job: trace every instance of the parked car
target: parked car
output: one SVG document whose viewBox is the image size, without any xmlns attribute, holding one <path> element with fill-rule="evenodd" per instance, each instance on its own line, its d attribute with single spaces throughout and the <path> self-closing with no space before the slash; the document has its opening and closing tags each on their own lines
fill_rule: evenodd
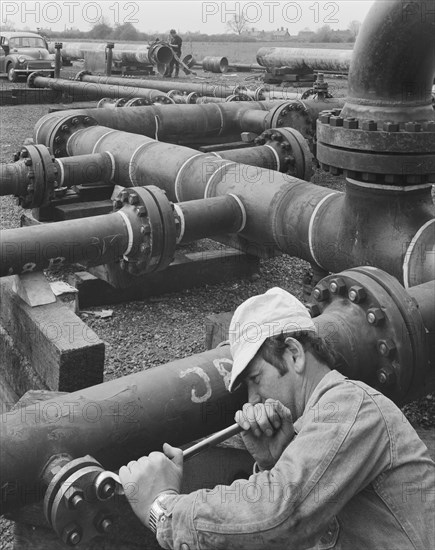
<svg viewBox="0 0 435 550">
<path fill-rule="evenodd" d="M 49 53 L 46 40 L 38 34 L 29 32 L 2 32 L 0 35 L 0 72 L 6 72 L 9 81 L 16 82 L 19 76 L 26 76 L 35 71 L 46 73 L 50 76 L 54 76 L 55 58 L 54 54 Z"/>
</svg>

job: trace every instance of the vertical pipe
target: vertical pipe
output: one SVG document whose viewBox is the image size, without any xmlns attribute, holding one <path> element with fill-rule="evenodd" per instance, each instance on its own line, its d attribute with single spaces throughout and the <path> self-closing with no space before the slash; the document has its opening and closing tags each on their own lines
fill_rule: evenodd
<svg viewBox="0 0 435 550">
<path fill-rule="evenodd" d="M 61 52 L 63 44 L 61 43 L 56 42 L 55 45 L 55 66 L 54 77 L 59 79 L 60 75 L 62 61 L 62 57 Z"/>
<path fill-rule="evenodd" d="M 105 72 L 106 76 L 111 76 L 112 72 L 112 68 L 113 54 L 114 43 L 107 43 L 106 48 L 106 70 Z"/>
</svg>

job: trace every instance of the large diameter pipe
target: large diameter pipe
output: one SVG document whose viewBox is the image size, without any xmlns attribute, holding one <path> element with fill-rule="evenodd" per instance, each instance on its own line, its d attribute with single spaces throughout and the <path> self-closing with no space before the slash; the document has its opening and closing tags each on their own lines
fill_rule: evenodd
<svg viewBox="0 0 435 550">
<path fill-rule="evenodd" d="M 378 191 L 375 199 L 369 190 L 348 185 L 346 193 L 338 193 L 277 172 L 219 159 L 212 155 L 205 157 L 171 144 L 153 142 L 145 138 L 114 132 L 108 132 L 107 128 L 92 127 L 71 136 L 68 145 L 70 155 L 84 154 L 88 151 L 118 151 L 124 142 L 136 147 L 137 161 L 131 176 L 141 181 L 151 181 L 166 191 L 169 197 L 175 196 L 178 202 L 233 193 L 237 194 L 244 204 L 247 215 L 246 229 L 241 234 L 247 247 L 257 251 L 269 247 L 306 260 L 328 271 L 336 272 L 358 265 L 375 265 L 394 275 L 399 281 L 412 280 L 414 285 L 431 280 L 432 255 L 425 252 L 433 246 L 433 237 L 427 240 L 433 221 L 433 206 L 429 189 L 392 193 L 387 189 Z M 402 243 L 411 243 L 412 253 Z"/>
<path fill-rule="evenodd" d="M 348 72 L 352 56 L 352 50 L 335 50 L 321 49 L 264 47 L 258 50 L 256 56 L 257 62 L 263 67 L 271 68 L 276 67 L 287 67 L 293 71 L 320 70 L 338 72 Z"/>
<path fill-rule="evenodd" d="M 341 116 L 376 120 L 401 122 L 435 120 L 432 105 L 431 91 L 435 70 L 435 19 L 429 12 L 429 4 L 424 0 L 405 2 L 401 0 L 392 0 L 388 2 L 378 1 L 374 3 L 363 24 L 357 38 L 349 74 L 347 102 Z"/>
<path fill-rule="evenodd" d="M 147 63 L 155 65 L 159 63 L 168 64 L 173 57 L 172 49 L 167 43 L 163 42 L 150 45 L 138 44 L 119 44 L 114 47 L 112 55 L 113 61 L 130 63 L 131 64 L 138 63 Z M 84 42 L 63 42 L 62 57 L 69 60 L 84 59 L 86 52 L 105 52 L 108 43 Z"/>
<path fill-rule="evenodd" d="M 165 441 L 178 446 L 192 441 L 225 427 L 231 422 L 235 412 L 246 399 L 245 392 L 230 394 L 227 390 L 231 361 L 228 345 L 220 348 L 79 391 L 11 411 L 2 415 L 0 422 L 0 456 L 2 491 L 0 513 L 37 500 L 43 497 L 39 480 L 43 468 L 48 459 L 55 454 L 66 453 L 73 457 L 90 454 L 108 469 L 114 469 L 129 461 L 161 448 Z"/>
</svg>

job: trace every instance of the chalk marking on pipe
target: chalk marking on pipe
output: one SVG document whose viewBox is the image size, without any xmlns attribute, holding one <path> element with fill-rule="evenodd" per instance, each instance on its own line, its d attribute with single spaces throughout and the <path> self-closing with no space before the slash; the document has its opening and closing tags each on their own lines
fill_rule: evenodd
<svg viewBox="0 0 435 550">
<path fill-rule="evenodd" d="M 210 154 L 216 156 L 217 158 L 221 159 L 223 158 L 219 153 L 215 152 L 211 152 Z"/>
<path fill-rule="evenodd" d="M 281 167 L 280 160 L 279 156 L 276 150 L 270 145 L 266 144 L 265 147 L 267 147 L 272 151 L 275 156 L 276 160 L 276 171 L 280 171 Z"/>
<path fill-rule="evenodd" d="M 195 389 L 191 389 L 191 401 L 195 403 L 201 403 L 206 401 L 212 396 L 212 391 L 210 379 L 206 372 L 202 368 L 198 367 L 192 367 L 180 372 L 178 377 L 183 378 L 189 374 L 196 374 L 201 378 L 204 383 L 206 388 L 206 392 L 202 396 L 198 396 Z"/>
<path fill-rule="evenodd" d="M 356 186 L 365 188 L 370 189 L 379 189 L 398 192 L 404 193 L 431 188 L 433 184 L 431 183 L 422 184 L 404 187 L 400 186 L 387 185 L 379 184 L 372 184 L 358 181 L 350 178 L 345 178 L 348 182 Z"/>
<path fill-rule="evenodd" d="M 240 227 L 237 231 L 237 233 L 242 231 L 245 228 L 247 219 L 246 210 L 243 203 L 240 198 L 236 195 L 232 193 L 227 194 L 234 198 L 238 204 L 240 208 L 242 216 L 242 222 Z"/>
<path fill-rule="evenodd" d="M 160 126 L 160 119 L 158 115 L 155 115 L 155 135 L 155 140 L 158 141 L 159 141 L 159 137 L 158 137 Z"/>
<path fill-rule="evenodd" d="M 127 249 L 124 251 L 123 256 L 124 256 L 128 255 L 132 248 L 133 244 L 133 231 L 130 220 L 128 218 L 125 213 L 121 211 L 117 211 L 116 213 L 118 214 L 122 217 L 125 224 L 127 228 L 128 236 L 128 242 Z"/>
<path fill-rule="evenodd" d="M 181 202 L 183 200 L 179 192 L 182 189 L 179 189 L 180 185 L 181 176 L 186 167 L 190 162 L 192 160 L 198 157 L 203 156 L 204 156 L 204 153 L 198 153 L 188 158 L 182 165 L 178 171 L 175 179 L 174 186 L 174 191 L 177 202 Z"/>
<path fill-rule="evenodd" d="M 308 236 L 310 252 L 312 257 L 317 265 L 323 269 L 325 268 L 317 259 L 315 255 L 314 249 L 313 238 L 313 231 L 315 220 L 321 206 L 325 203 L 327 199 L 338 194 L 339 193 L 333 192 L 323 197 L 316 206 L 314 210 L 310 219 L 308 231 Z"/>
<path fill-rule="evenodd" d="M 224 118 L 222 110 L 219 104 L 216 104 L 216 106 L 218 109 L 220 115 L 221 123 L 221 127 L 218 135 L 221 135 L 224 130 L 225 122 L 224 123 Z"/>
<path fill-rule="evenodd" d="M 97 152 L 97 148 L 100 143 L 104 138 L 113 133 L 117 132 L 117 130 L 110 130 L 101 136 L 96 142 L 92 150 L 92 154 L 96 153 Z"/>
<path fill-rule="evenodd" d="M 218 359 L 213 359 L 213 366 L 217 369 L 218 373 L 222 376 L 225 387 L 228 391 L 231 378 L 231 369 L 233 364 L 233 360 L 228 358 L 222 358 Z M 228 370 L 223 364 L 227 364 L 230 368 Z"/>
<path fill-rule="evenodd" d="M 60 174 L 59 183 L 59 187 L 63 187 L 63 185 L 65 177 L 65 172 L 63 163 L 61 158 L 57 158 L 56 161 L 59 168 Z"/>
<path fill-rule="evenodd" d="M 414 249 L 419 239 L 422 234 L 431 224 L 435 223 L 435 219 L 431 219 L 422 226 L 417 232 L 414 236 L 409 245 L 407 249 L 404 257 L 403 268 L 403 273 L 404 287 L 409 289 L 409 273 L 411 256 Z"/>
<path fill-rule="evenodd" d="M 130 181 L 133 185 L 133 187 L 136 183 L 134 172 L 134 159 L 138 152 L 143 148 L 156 143 L 155 141 L 151 141 L 149 142 L 143 143 L 137 147 L 135 151 L 133 153 L 130 159 L 128 167 L 128 172 Z"/>
<path fill-rule="evenodd" d="M 204 194 L 204 198 L 209 198 L 212 196 L 208 194 L 210 189 L 211 185 L 213 179 L 220 171 L 228 166 L 233 165 L 237 166 L 237 163 L 233 162 L 227 162 L 216 169 L 210 177 L 206 185 Z"/>
<path fill-rule="evenodd" d="M 176 244 L 179 244 L 182 240 L 184 236 L 185 230 L 185 219 L 184 214 L 179 205 L 174 203 L 174 210 L 180 219 L 180 233 L 176 241 Z"/>
<path fill-rule="evenodd" d="M 116 165 L 114 156 L 113 155 L 110 151 L 105 151 L 105 152 L 109 157 L 111 164 L 111 171 L 110 180 L 113 181 L 114 181 Z"/>
</svg>

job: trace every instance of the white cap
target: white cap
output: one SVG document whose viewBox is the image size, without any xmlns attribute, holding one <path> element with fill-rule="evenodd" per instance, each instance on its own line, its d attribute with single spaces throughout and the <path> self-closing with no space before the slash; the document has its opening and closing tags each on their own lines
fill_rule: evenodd
<svg viewBox="0 0 435 550">
<path fill-rule="evenodd" d="M 237 308 L 231 320 L 229 331 L 229 338 L 233 362 L 229 391 L 233 391 L 237 379 L 246 368 L 267 338 L 280 335 L 281 333 L 290 334 L 305 331 L 317 332 L 307 308 L 295 297 L 281 288 L 275 287 L 265 293 L 248 299 Z"/>
</svg>

